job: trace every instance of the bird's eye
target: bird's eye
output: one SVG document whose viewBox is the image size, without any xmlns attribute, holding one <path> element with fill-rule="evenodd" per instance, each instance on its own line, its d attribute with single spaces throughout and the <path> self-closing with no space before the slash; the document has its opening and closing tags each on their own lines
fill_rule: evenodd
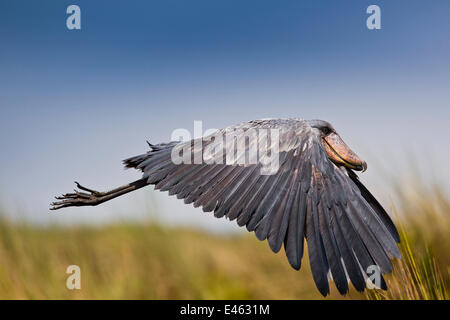
<svg viewBox="0 0 450 320">
<path fill-rule="evenodd" d="M 332 132 L 331 131 L 328 127 L 323 127 L 325 128 L 322 128 L 322 132 L 326 135 L 327 135 Z"/>
</svg>

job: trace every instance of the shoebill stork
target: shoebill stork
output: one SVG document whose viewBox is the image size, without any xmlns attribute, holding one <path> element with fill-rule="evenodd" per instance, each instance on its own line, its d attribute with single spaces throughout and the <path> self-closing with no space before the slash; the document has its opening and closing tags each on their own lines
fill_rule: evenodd
<svg viewBox="0 0 450 320">
<path fill-rule="evenodd" d="M 267 119 L 242 123 L 217 131 L 212 138 L 208 136 L 185 142 L 175 142 L 150 145 L 149 152 L 123 160 L 125 168 L 134 168 L 144 172 L 141 179 L 107 192 L 98 192 L 76 183 L 79 190 L 57 197 L 57 202 L 52 203 L 52 210 L 75 206 L 94 206 L 149 185 L 182 199 L 186 204 L 193 203 L 194 207 L 201 207 L 206 212 L 213 212 L 217 218 L 226 217 L 253 232 L 259 240 L 267 240 L 272 251 L 278 252 L 283 245 L 289 264 L 296 270 L 300 269 L 306 241 L 312 275 L 318 289 L 323 296 L 329 294 L 329 278 L 333 280 L 340 294 L 348 293 L 350 281 L 357 291 L 363 291 L 370 280 L 372 272 L 379 270 L 378 287 L 386 290 L 386 283 L 381 275 L 392 272 L 391 258 L 401 257 L 397 244 L 400 240 L 395 225 L 381 205 L 360 181 L 355 171 L 366 171 L 367 165 L 343 141 L 330 123 L 320 120 L 284 119 Z M 266 152 L 278 155 L 277 169 L 269 174 L 262 172 L 263 162 L 249 161 L 245 155 L 255 144 L 262 141 L 267 147 Z M 174 161 L 174 154 L 183 155 L 190 154 L 185 159 L 192 160 L 199 152 L 204 153 L 200 162 Z M 249 135 L 250 130 L 276 132 L 277 141 L 269 134 Z M 234 137 L 224 142 L 216 137 L 231 135 Z M 225 159 L 230 152 L 234 154 L 237 150 L 239 155 Z"/>
</svg>

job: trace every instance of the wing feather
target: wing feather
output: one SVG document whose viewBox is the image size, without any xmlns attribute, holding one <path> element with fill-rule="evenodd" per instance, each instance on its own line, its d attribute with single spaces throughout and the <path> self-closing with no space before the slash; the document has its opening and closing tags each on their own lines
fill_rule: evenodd
<svg viewBox="0 0 450 320">
<path fill-rule="evenodd" d="M 335 206 L 331 213 L 331 226 L 336 239 L 337 244 L 340 250 L 343 261 L 348 275 L 354 287 L 359 291 L 364 291 L 365 285 L 364 276 L 362 275 L 360 266 L 352 248 L 351 242 L 346 239 L 339 223 L 339 220 L 337 215 L 337 211 L 341 210 L 339 206 Z"/>
<path fill-rule="evenodd" d="M 330 292 L 327 274 L 328 272 L 328 265 L 325 258 L 321 235 L 319 229 L 317 205 L 308 195 L 307 199 L 306 234 L 306 238 L 308 246 L 308 252 L 311 271 L 318 290 L 325 296 Z"/>
<path fill-rule="evenodd" d="M 397 243 L 400 242 L 400 237 L 396 228 L 393 222 L 387 213 L 381 205 L 375 198 L 368 190 L 360 181 L 357 175 L 352 170 L 347 170 L 349 176 L 355 184 L 363 197 L 370 205 L 377 214 L 389 231 Z"/>
<path fill-rule="evenodd" d="M 331 273 L 338 289 L 341 294 L 344 294 L 348 292 L 348 285 L 345 271 L 341 261 L 341 254 L 336 242 L 331 226 L 330 209 L 326 206 L 324 202 L 320 202 L 318 208 L 318 216 L 320 233 L 323 240 L 326 256 L 328 262 L 330 267 Z"/>
<path fill-rule="evenodd" d="M 394 225 L 385 210 L 360 181 L 353 171 L 337 166 L 329 160 L 322 146 L 320 135 L 311 128 L 307 122 L 299 119 L 280 120 L 260 120 L 243 123 L 218 131 L 225 135 L 232 134 L 234 129 L 238 129 L 238 134 L 221 147 L 218 140 L 208 138 L 200 151 L 205 152 L 209 147 L 208 163 L 175 165 L 171 157 L 173 149 L 178 143 L 150 145 L 151 150 L 145 154 L 130 158 L 124 161 L 126 167 L 132 167 L 143 171 L 143 177 L 157 188 L 202 209 L 206 212 L 214 211 L 215 216 L 236 220 L 239 226 L 246 226 L 249 231 L 254 231 L 257 238 L 261 240 L 267 239 L 271 250 L 278 252 L 284 243 L 287 260 L 294 269 L 300 270 L 305 238 L 308 245 L 308 256 L 314 280 L 320 292 L 325 296 L 330 292 L 328 277 L 330 273 L 340 293 L 348 292 L 348 278 L 359 292 L 366 287 L 367 271 L 371 265 L 378 265 L 383 273 L 389 273 L 392 269 L 390 258 L 400 256 L 397 244 L 399 237 Z M 279 129 L 279 169 L 271 175 L 261 175 L 262 164 L 258 163 L 246 163 L 247 151 L 259 143 L 268 143 L 270 152 L 275 152 L 272 137 L 260 136 L 252 140 L 251 129 Z M 235 152 L 236 157 L 232 162 L 223 164 L 224 152 Z M 182 144 L 183 153 L 194 149 L 195 140 Z M 381 287 L 386 288 L 385 280 L 381 278 Z M 198 149 L 191 158 L 195 159 Z"/>
</svg>

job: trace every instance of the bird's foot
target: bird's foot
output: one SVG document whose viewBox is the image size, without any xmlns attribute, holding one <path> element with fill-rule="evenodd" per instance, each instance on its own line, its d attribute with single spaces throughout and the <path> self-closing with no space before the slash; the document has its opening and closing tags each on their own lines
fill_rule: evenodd
<svg viewBox="0 0 450 320">
<path fill-rule="evenodd" d="M 50 210 L 56 210 L 67 207 L 82 206 L 94 206 L 100 203 L 101 197 L 107 194 L 105 193 L 90 189 L 85 187 L 81 185 L 77 182 L 75 182 L 77 188 L 87 192 L 82 192 L 75 189 L 73 193 L 67 193 L 60 196 L 54 198 L 59 201 L 52 202 Z"/>
</svg>

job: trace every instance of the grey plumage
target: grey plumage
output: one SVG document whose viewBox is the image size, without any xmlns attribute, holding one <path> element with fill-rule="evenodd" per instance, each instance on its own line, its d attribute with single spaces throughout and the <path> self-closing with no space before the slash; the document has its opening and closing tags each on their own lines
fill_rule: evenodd
<svg viewBox="0 0 450 320">
<path fill-rule="evenodd" d="M 397 244 L 400 239 L 394 224 L 380 204 L 364 186 L 352 168 L 366 168 L 365 162 L 360 166 L 343 166 L 331 159 L 322 140 L 321 126 L 335 131 L 328 123 L 319 120 L 307 121 L 300 119 L 270 119 L 246 122 L 220 130 L 215 134 L 224 135 L 233 134 L 233 140 L 222 145 L 210 136 L 181 143 L 174 142 L 154 145 L 149 144 L 150 149 L 147 153 L 124 160 L 125 167 L 142 170 L 145 184 L 152 184 L 158 189 L 203 209 L 206 212 L 213 212 L 216 217 L 226 217 L 254 232 L 259 240 L 267 240 L 272 251 L 278 252 L 283 245 L 289 263 L 295 269 L 300 269 L 306 240 L 312 274 L 318 289 L 324 296 L 330 292 L 328 277 L 330 273 L 340 293 L 345 294 L 349 289 L 348 284 L 349 280 L 359 292 L 366 287 L 366 271 L 369 266 L 377 265 L 384 274 L 392 271 L 391 257 L 401 257 Z M 271 134 L 253 137 L 250 130 L 277 129 L 279 145 L 279 169 L 269 175 L 262 175 L 263 164 L 253 162 L 248 152 L 256 144 L 268 144 L 268 153 L 261 155 L 266 161 L 269 153 L 276 152 Z M 175 164 L 172 158 L 174 151 L 184 155 L 187 151 L 192 161 L 199 154 L 206 155 L 203 163 L 187 163 Z M 56 208 L 79 205 L 82 200 L 74 200 L 76 195 L 68 194 Z M 226 163 L 225 154 L 235 153 L 238 144 L 236 157 Z M 381 288 L 387 287 L 381 276 Z M 200 151 L 194 146 L 200 141 L 201 145 Z M 142 187 L 142 183 L 137 183 L 136 187 Z"/>
</svg>

